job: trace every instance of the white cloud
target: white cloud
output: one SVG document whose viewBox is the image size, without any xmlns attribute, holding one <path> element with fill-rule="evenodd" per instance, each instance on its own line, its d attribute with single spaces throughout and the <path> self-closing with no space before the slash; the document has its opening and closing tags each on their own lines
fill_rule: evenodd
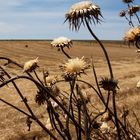
<svg viewBox="0 0 140 140">
<path fill-rule="evenodd" d="M 0 0 L 0 14 L 0 20 L 1 18 L 0 27 L 0 35 L 5 35 L 4 37 L 18 38 L 22 38 L 23 37 L 28 39 L 29 38 L 46 38 L 52 39 L 58 36 L 65 35 L 73 39 L 92 39 L 92 37 L 86 28 L 82 27 L 78 32 L 75 32 L 69 31 L 68 27 L 68 23 L 63 24 L 63 23 L 65 19 L 65 15 L 64 10 L 66 13 L 67 6 L 73 3 L 74 1 L 75 0 L 68 1 L 70 0 L 39 0 L 41 1 L 35 0 Z M 119 17 L 119 12 L 118 5 L 113 10 L 112 5 L 115 5 L 114 1 L 110 0 L 107 0 L 104 2 L 97 0 L 94 2 L 100 5 L 101 3 L 101 8 L 104 18 L 100 25 L 93 26 L 93 30 L 97 35 L 99 38 L 104 39 L 121 39 L 123 35 L 124 32 L 128 26 L 128 24 L 125 20 L 125 19 Z M 115 3 L 119 3 L 120 4 L 122 2 L 119 2 L 115 1 Z M 3 37 L 1 36 L 0 36 L 1 39 Z M 102 6 L 106 6 L 102 8 Z M 56 4 L 54 3 L 59 2 Z"/>
</svg>

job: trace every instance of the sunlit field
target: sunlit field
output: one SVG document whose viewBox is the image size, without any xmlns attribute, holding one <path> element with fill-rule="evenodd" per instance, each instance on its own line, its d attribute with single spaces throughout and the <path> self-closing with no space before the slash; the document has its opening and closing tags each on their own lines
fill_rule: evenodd
<svg viewBox="0 0 140 140">
<path fill-rule="evenodd" d="M 120 116 L 124 108 L 128 110 L 130 115 L 128 118 L 131 123 L 135 123 L 136 119 L 134 113 L 137 115 L 137 118 L 140 118 L 140 89 L 136 87 L 137 83 L 140 79 L 140 54 L 136 52 L 136 48 L 133 46 L 127 47 L 123 42 L 119 41 L 102 41 L 107 50 L 112 66 L 115 78 L 118 80 L 118 91 L 116 97 L 116 105 Z M 50 41 L 41 40 L 39 41 L 35 40 L 31 41 L 24 41 L 0 41 L 0 56 L 8 58 L 22 65 L 26 62 L 30 60 L 34 59 L 38 57 L 38 68 L 36 68 L 36 72 L 41 79 L 43 79 L 43 71 L 48 71 L 52 75 L 57 75 L 58 79 L 61 77 L 62 73 L 59 66 L 67 61 L 67 57 L 62 53 L 50 45 Z M 41 127 L 34 122 L 33 122 L 29 132 L 29 128 L 27 125 L 27 117 L 21 113 L 15 110 L 11 107 L 7 105 L 0 101 L 0 140 L 31 140 L 35 139 L 44 140 L 49 139 L 49 135 L 43 131 Z M 66 53 L 67 51 L 72 58 L 77 57 L 81 58 L 83 55 L 86 59 L 93 60 L 98 79 L 101 80 L 102 77 L 107 77 L 109 74 L 107 64 L 102 52 L 99 46 L 96 42 L 90 41 L 73 41 L 72 49 L 68 50 L 67 48 Z M 47 120 L 47 115 L 46 105 L 44 104 L 40 106 L 35 102 L 35 97 L 37 92 L 35 85 L 31 81 L 18 79 L 16 82 L 19 88 L 23 94 L 27 99 L 29 104 L 37 117 L 45 123 Z M 20 97 L 18 96 L 16 91 L 12 83 L 10 83 L 0 89 L 0 97 L 10 103 L 28 112 Z M 12 77 L 23 75 L 27 75 L 22 71 L 24 70 L 19 68 L 13 64 L 6 65 L 7 61 L 5 60 L 0 60 L 0 65 L 4 65 L 4 69 L 6 69 Z M 93 91 L 86 85 L 83 90 L 88 94 L 90 94 L 91 101 L 96 108 L 103 109 L 98 106 L 99 99 L 92 93 Z M 81 77 L 86 81 L 90 82 L 93 86 L 97 86 L 96 85 L 93 74 L 92 68 L 90 68 L 86 71 L 86 75 L 83 74 Z M 68 84 L 57 83 L 61 91 L 65 91 L 63 94 L 68 91 Z M 82 84 L 79 85 L 82 87 Z"/>
<path fill-rule="evenodd" d="M 93 39 L 89 40 L 72 40 L 64 36 L 60 36 L 51 40 L 24 40 L 0 40 L 0 120 L 0 140 L 140 140 L 140 66 L 140 19 L 139 17 L 140 5 L 135 5 L 134 0 L 122 0 L 122 3 L 126 5 L 126 8 L 121 10 L 118 15 L 126 21 L 126 26 L 128 23 L 129 29 L 124 34 L 121 41 L 108 40 L 100 40 L 96 34 L 95 30 L 96 26 L 104 21 L 102 10 L 99 5 L 96 4 L 91 1 L 84 1 L 86 0 L 73 4 L 65 14 L 65 19 L 63 22 L 68 24 L 69 30 L 78 32 L 82 25 Z M 114 17 L 110 17 L 114 20 L 113 23 L 119 23 Z M 113 26 L 107 30 L 113 29 Z M 103 31 L 105 36 L 107 34 Z"/>
</svg>

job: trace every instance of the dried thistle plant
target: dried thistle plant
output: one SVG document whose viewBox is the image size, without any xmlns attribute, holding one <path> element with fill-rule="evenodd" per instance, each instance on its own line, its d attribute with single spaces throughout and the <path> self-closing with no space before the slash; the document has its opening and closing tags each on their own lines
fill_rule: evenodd
<svg viewBox="0 0 140 140">
<path fill-rule="evenodd" d="M 85 73 L 85 71 L 88 67 L 89 69 L 89 65 L 84 59 L 84 57 L 80 58 L 77 57 L 75 58 L 67 60 L 69 61 L 67 62 L 63 65 L 61 67 L 65 72 L 66 75 L 80 75 L 81 73 Z"/>
<path fill-rule="evenodd" d="M 27 124 L 30 131 L 31 124 L 33 119 L 46 133 L 50 135 L 51 139 L 57 140 L 58 139 L 69 140 L 73 140 L 73 134 L 75 134 L 75 139 L 80 140 L 84 139 L 88 140 L 93 139 L 104 139 L 108 140 L 113 139 L 119 139 L 117 140 L 127 139 L 131 140 L 139 137 L 136 131 L 134 131 L 129 123 L 124 123 L 118 116 L 118 111 L 116 107 L 116 102 L 115 97 L 118 86 L 118 81 L 115 80 L 108 55 L 105 48 L 101 42 L 92 31 L 90 27 L 91 23 L 98 24 L 102 15 L 99 6 L 95 5 L 90 1 L 82 1 L 72 6 L 69 11 L 66 15 L 66 21 L 69 21 L 70 27 L 73 30 L 79 30 L 81 24 L 86 25 L 89 31 L 96 40 L 100 45 L 105 55 L 108 65 L 110 74 L 110 78 L 102 78 L 102 80 L 98 82 L 98 78 L 95 71 L 94 66 L 92 68 L 95 80 L 95 83 L 90 84 L 89 81 L 79 80 L 83 77 L 78 78 L 82 74 L 87 74 L 86 71 L 90 66 L 84 57 L 78 58 L 71 58 L 64 50 L 65 47 L 70 48 L 73 42 L 68 38 L 62 37 L 55 39 L 51 43 L 51 45 L 59 49 L 69 58 L 68 61 L 61 66 L 64 72 L 64 76 L 65 80 L 61 80 L 59 81 L 55 75 L 50 75 L 48 71 L 43 72 L 43 81 L 37 74 L 35 70 L 38 66 L 38 59 L 30 60 L 25 63 L 23 68 L 16 63 L 13 63 L 25 70 L 23 72 L 30 72 L 34 71 L 35 75 L 28 74 L 27 76 L 18 76 L 11 78 L 10 74 L 6 71 L 2 71 L 9 78 L 0 84 L 0 88 L 4 87 L 8 83 L 12 83 L 21 98 L 27 109 L 28 113 L 21 109 L 11 104 L 0 98 L 0 102 L 1 101 L 12 107 L 22 113 L 28 117 Z M 21 92 L 15 82 L 17 79 L 21 79 L 28 80 L 33 83 L 34 83 L 37 89 L 37 93 L 35 97 L 35 100 L 38 105 L 42 105 L 41 107 L 45 106 L 45 110 L 47 113 L 47 118 L 44 124 L 38 118 L 30 107 L 28 101 Z M 99 98 L 99 103 L 104 109 L 103 113 L 98 109 L 98 105 L 91 100 L 92 94 L 96 93 L 95 94 L 95 100 Z M 79 85 L 80 81 L 90 87 L 89 95 L 85 88 L 80 88 Z M 139 28 L 137 29 L 133 29 L 130 34 L 135 35 L 134 40 L 139 37 Z M 57 82 L 62 82 L 62 86 L 68 85 L 66 91 L 62 90 L 57 86 Z M 103 89 L 108 93 L 107 96 L 104 96 L 101 89 Z M 124 17 L 126 13 L 123 10 L 120 16 Z M 125 3 L 131 3 L 133 0 L 125 1 Z M 114 128 L 111 128 L 109 121 L 112 123 Z M 110 99 L 113 103 L 109 107 Z M 110 93 L 112 93 L 112 100 L 110 98 Z M 66 83 L 64 82 L 69 81 Z"/>
<path fill-rule="evenodd" d="M 105 90 L 109 91 L 113 91 L 117 89 L 115 88 L 118 88 L 118 81 L 113 79 L 106 78 L 102 78 L 102 79 L 99 83 L 100 87 L 104 89 Z"/>
<path fill-rule="evenodd" d="M 68 58 L 72 58 L 64 51 L 64 49 L 66 46 L 69 50 L 71 48 L 73 43 L 71 42 L 73 41 L 65 37 L 57 37 L 59 38 L 55 38 L 51 43 L 52 46 L 57 48 L 59 52 L 60 49 Z"/>
<path fill-rule="evenodd" d="M 69 12 L 65 14 L 65 18 L 66 18 L 65 22 L 68 21 L 69 23 L 69 25 L 70 29 L 78 31 L 80 28 L 81 24 L 86 25 L 86 26 L 91 34 L 99 44 L 103 51 L 106 59 L 107 61 L 108 66 L 110 74 L 110 75 L 113 79 L 113 74 L 110 62 L 108 55 L 104 46 L 100 40 L 98 38 L 93 32 L 90 26 L 91 23 L 97 24 L 100 23 L 100 18 L 102 18 L 103 17 L 101 13 L 100 7 L 94 4 L 90 1 L 81 1 L 83 2 L 79 2 L 71 6 Z"/>
<path fill-rule="evenodd" d="M 140 11 L 140 6 L 138 5 L 134 5 L 128 8 L 128 14 L 132 15 Z"/>
<path fill-rule="evenodd" d="M 65 37 L 57 37 L 59 38 L 55 38 L 51 43 L 51 44 L 53 47 L 57 47 L 58 49 L 62 47 L 62 48 L 67 47 L 68 48 L 72 47 L 72 40 L 69 39 Z"/>
<path fill-rule="evenodd" d="M 83 24 L 85 25 L 85 21 L 89 22 L 87 23 L 91 23 L 93 22 L 95 24 L 100 22 L 100 17 L 102 17 L 101 10 L 100 12 L 100 8 L 99 6 L 94 4 L 90 1 L 83 1 L 78 3 L 77 3 L 71 6 L 70 10 L 69 10 L 67 14 L 66 12 L 65 19 L 66 17 L 65 23 L 68 19 L 69 25 L 69 27 L 73 30 L 79 30 L 79 29 L 82 23 Z"/>
<path fill-rule="evenodd" d="M 125 33 L 124 40 L 125 41 L 129 43 L 133 42 L 134 43 L 135 43 L 140 40 L 140 26 L 135 27 L 131 28 Z M 136 46 L 139 50 L 139 46 L 136 45 Z"/>
<path fill-rule="evenodd" d="M 23 69 L 24 72 L 31 72 L 37 68 L 38 67 L 37 62 L 38 64 L 38 56 L 36 59 L 30 60 L 25 63 Z"/>
<path fill-rule="evenodd" d="M 119 14 L 120 16 L 121 17 L 127 16 L 126 15 L 126 11 L 125 10 L 121 10 Z"/>
<path fill-rule="evenodd" d="M 124 3 L 127 4 L 127 9 L 126 9 L 124 14 L 123 9 L 120 13 L 120 17 L 125 17 L 125 18 L 128 22 L 128 23 L 131 27 L 135 27 L 136 24 L 136 26 L 140 25 L 140 21 L 138 13 L 140 10 L 140 6 L 138 5 L 134 5 L 133 1 L 134 3 L 134 0 L 123 0 Z M 138 25 L 136 22 L 137 19 Z M 136 18 L 136 20 L 133 19 Z"/>
</svg>

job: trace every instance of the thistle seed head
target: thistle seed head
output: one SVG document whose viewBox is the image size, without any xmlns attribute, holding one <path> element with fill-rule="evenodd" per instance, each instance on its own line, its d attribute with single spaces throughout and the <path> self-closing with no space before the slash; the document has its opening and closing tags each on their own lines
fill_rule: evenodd
<svg viewBox="0 0 140 140">
<path fill-rule="evenodd" d="M 104 89 L 105 90 L 109 91 L 113 91 L 117 89 L 115 88 L 118 88 L 118 81 L 113 79 L 107 78 L 102 78 L 102 79 L 99 83 L 100 87 Z"/>
<path fill-rule="evenodd" d="M 38 67 L 37 62 L 38 64 L 38 56 L 36 59 L 27 61 L 24 65 L 23 71 L 26 72 L 31 72 L 37 68 Z"/>
<path fill-rule="evenodd" d="M 129 7 L 128 10 L 128 14 L 132 15 L 137 12 L 140 11 L 140 6 L 136 5 Z"/>
<path fill-rule="evenodd" d="M 139 37 L 140 39 L 140 26 L 135 27 L 131 28 L 125 33 L 124 40 L 127 42 L 133 42 L 137 40 Z"/>
<path fill-rule="evenodd" d="M 57 37 L 59 38 L 55 38 L 51 43 L 51 44 L 53 47 L 57 47 L 58 49 L 62 47 L 62 48 L 67 47 L 68 48 L 72 47 L 72 41 L 69 39 L 65 37 Z"/>
<path fill-rule="evenodd" d="M 126 14 L 125 10 L 121 10 L 123 11 L 120 11 L 119 15 L 120 17 L 124 17 Z"/>
<path fill-rule="evenodd" d="M 101 10 L 100 12 L 100 8 L 99 6 L 94 4 L 90 1 L 81 1 L 83 2 L 79 2 L 71 6 L 70 10 L 66 13 L 65 18 L 66 18 L 65 23 L 68 19 L 69 25 L 69 26 L 73 31 L 73 29 L 78 30 L 79 30 L 80 27 L 82 23 L 85 25 L 85 21 L 89 22 L 87 23 L 91 23 L 93 22 L 94 24 L 99 23 L 100 19 L 101 16 L 102 18 Z"/>
<path fill-rule="evenodd" d="M 35 97 L 35 102 L 39 104 L 37 105 L 41 105 L 45 104 L 46 100 L 44 96 L 46 93 L 42 90 L 38 91 L 37 92 L 37 93 Z"/>
<path fill-rule="evenodd" d="M 89 68 L 89 66 L 85 60 L 84 61 L 84 57 L 80 58 L 77 57 L 73 59 L 69 59 L 68 62 L 63 65 L 62 64 L 62 68 L 65 72 L 65 74 L 72 75 L 81 75 L 79 74 L 84 73 L 85 69 Z"/>
</svg>

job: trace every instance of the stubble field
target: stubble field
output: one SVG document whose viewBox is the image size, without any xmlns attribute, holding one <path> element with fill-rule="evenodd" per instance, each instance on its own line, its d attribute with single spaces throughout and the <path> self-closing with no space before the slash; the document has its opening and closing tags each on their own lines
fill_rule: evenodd
<svg viewBox="0 0 140 140">
<path fill-rule="evenodd" d="M 103 42 L 106 48 L 110 58 L 113 70 L 115 77 L 119 82 L 119 87 L 116 104 L 121 109 L 126 106 L 131 112 L 132 109 L 136 113 L 138 118 L 140 118 L 140 89 L 136 88 L 136 84 L 140 79 L 140 54 L 136 53 L 135 47 L 131 46 L 130 48 L 121 42 Z M 65 62 L 67 59 L 64 55 L 55 48 L 51 48 L 50 41 L 0 41 L 0 56 L 9 58 L 23 65 L 27 61 L 39 57 L 39 67 L 36 72 L 42 77 L 42 70 L 48 70 L 51 74 L 59 75 L 63 74 L 58 66 Z M 0 140 L 23 140 L 27 139 L 31 140 L 36 138 L 41 139 L 46 139 L 42 133 L 41 127 L 40 129 L 34 122 L 30 132 L 27 127 L 26 124 L 26 116 L 20 113 L 8 106 L 1 102 L 0 103 Z M 94 63 L 99 79 L 109 74 L 107 65 L 104 56 L 100 47 L 95 42 L 85 41 L 74 41 L 73 46 L 70 50 L 66 49 L 67 52 L 73 57 L 80 57 L 85 56 L 85 58 L 93 58 Z M 38 117 L 43 119 L 44 121 L 46 120 L 45 116 L 46 110 L 36 104 L 34 100 L 36 92 L 36 88 L 31 82 L 18 80 L 17 83 L 24 95 L 29 101 L 29 103 Z M 4 99 L 17 106 L 22 108 L 26 110 L 21 100 L 18 96 L 12 84 L 10 84 L 0 89 L 0 98 Z M 19 75 L 23 75 L 23 71 L 11 64 L 4 68 L 13 76 Z M 92 77 L 92 71 L 91 69 L 87 71 L 87 75 L 84 75 L 83 78 L 88 81 L 95 85 L 95 83 Z M 60 84 L 60 88 L 62 86 L 63 90 L 67 90 L 65 85 L 65 87 Z M 0 60 L 1 65 L 7 61 Z M 133 116 L 130 120 L 133 121 Z"/>
</svg>

